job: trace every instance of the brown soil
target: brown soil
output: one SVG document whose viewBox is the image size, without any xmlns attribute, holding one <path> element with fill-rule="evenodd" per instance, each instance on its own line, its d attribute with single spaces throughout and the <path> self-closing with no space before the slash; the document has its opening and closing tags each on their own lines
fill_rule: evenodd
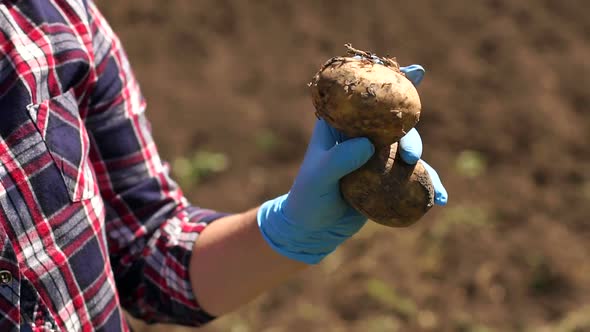
<svg viewBox="0 0 590 332">
<path fill-rule="evenodd" d="M 151 123 L 163 157 L 169 160 L 201 150 L 224 152 L 231 162 L 228 170 L 184 189 L 192 201 L 200 206 L 238 212 L 287 191 L 297 171 L 314 121 L 314 112 L 306 84 L 324 61 L 343 52 L 345 42 L 383 54 L 395 55 L 401 64 L 420 63 L 427 68 L 427 77 L 419 88 L 424 109 L 418 127 L 425 143 L 424 158 L 439 171 L 451 196 L 448 207 L 432 209 L 422 221 L 407 229 L 393 229 L 371 224 L 328 259 L 242 309 L 207 326 L 204 331 L 543 331 L 590 331 L 590 149 L 590 35 L 589 4 L 583 0 L 512 1 L 508 0 L 386 1 L 317 1 L 135 0 L 123 1 L 105 0 L 98 3 L 123 41 L 148 101 Z M 473 173 L 465 171 L 465 151 L 474 151 L 485 159 L 485 168 Z M 160 331 L 160 326 L 140 330 Z M 578 320 L 575 328 L 564 326 Z"/>
</svg>

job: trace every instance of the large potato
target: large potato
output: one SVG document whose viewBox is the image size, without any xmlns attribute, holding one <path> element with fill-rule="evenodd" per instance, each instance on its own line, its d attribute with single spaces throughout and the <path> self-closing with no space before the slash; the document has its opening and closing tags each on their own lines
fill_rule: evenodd
<svg viewBox="0 0 590 332">
<path fill-rule="evenodd" d="M 355 208 L 373 221 L 389 226 L 407 226 L 418 220 L 433 206 L 434 192 L 430 177 L 420 161 L 415 165 L 407 165 L 398 155 L 396 142 L 418 123 L 421 110 L 420 98 L 413 85 L 400 70 L 395 59 L 377 57 L 372 54 L 354 49 L 348 45 L 350 57 L 335 57 L 326 62 L 309 84 L 316 114 L 326 120 L 329 124 L 349 137 L 368 137 L 375 146 L 376 151 L 373 157 L 361 168 L 343 178 L 340 183 L 342 193 L 345 199 Z"/>
<path fill-rule="evenodd" d="M 314 77 L 310 85 L 313 103 L 319 116 L 323 118 L 332 126 L 350 137 L 368 137 L 376 146 L 388 146 L 397 141 L 418 122 L 421 109 L 420 98 L 412 83 L 400 72 L 397 66 L 389 66 L 378 64 L 367 58 L 337 57 L 327 62 Z"/>
</svg>

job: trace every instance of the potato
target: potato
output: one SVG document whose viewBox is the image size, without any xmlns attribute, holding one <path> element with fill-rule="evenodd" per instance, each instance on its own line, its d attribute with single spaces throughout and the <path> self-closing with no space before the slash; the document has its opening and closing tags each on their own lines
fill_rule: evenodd
<svg viewBox="0 0 590 332">
<path fill-rule="evenodd" d="M 375 155 L 364 165 L 356 171 L 344 177 L 340 182 L 341 191 L 345 199 L 356 209 L 371 220 L 384 225 L 394 227 L 403 227 L 411 225 L 418 220 L 434 205 L 434 192 L 430 177 L 420 161 L 415 165 L 406 164 L 397 153 L 398 144 L 394 143 L 390 149 L 383 149 L 376 150 Z"/>
<path fill-rule="evenodd" d="M 310 85 L 313 103 L 319 116 L 323 118 L 331 125 L 349 137 L 367 136 L 375 145 L 389 147 L 392 143 L 396 142 L 419 121 L 421 106 L 419 95 L 413 85 L 399 69 L 397 63 L 390 59 L 390 65 L 383 65 L 374 63 L 371 58 L 363 57 L 359 59 L 350 57 L 336 57 L 329 60 L 314 77 Z"/>
<path fill-rule="evenodd" d="M 353 207 L 373 221 L 392 227 L 407 226 L 418 220 L 433 206 L 434 192 L 430 178 L 420 161 L 415 165 L 408 165 L 397 155 L 397 142 L 419 121 L 421 106 L 419 95 L 413 85 L 399 69 L 397 62 L 391 58 L 380 58 L 370 53 L 357 50 L 346 44 L 350 57 L 335 57 L 326 62 L 309 84 L 316 114 L 348 137 L 368 137 L 376 147 L 376 153 L 363 167 L 341 179 L 340 185 L 343 196 Z"/>
</svg>

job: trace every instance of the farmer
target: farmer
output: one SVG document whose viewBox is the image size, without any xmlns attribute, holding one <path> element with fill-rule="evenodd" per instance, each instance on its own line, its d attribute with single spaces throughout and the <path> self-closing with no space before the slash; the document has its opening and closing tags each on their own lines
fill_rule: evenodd
<svg viewBox="0 0 590 332">
<path fill-rule="evenodd" d="M 343 201 L 338 188 L 338 179 L 367 162 L 374 148 L 366 138 L 344 140 L 324 122 L 318 120 L 300 171 L 289 193 L 240 214 L 224 214 L 190 205 L 160 159 L 144 113 L 146 105 L 119 41 L 91 0 L 18 1 L 6 0 L 0 5 L 0 331 L 129 331 L 122 309 L 147 322 L 161 322 L 198 326 L 241 305 L 311 264 L 316 264 L 362 227 L 367 220 Z M 422 146 L 417 131 L 411 131 L 401 142 L 403 159 L 414 164 L 420 157 Z M 446 193 L 435 172 L 428 168 L 436 188 L 436 204 L 446 203 Z M 403 68 L 416 85 L 424 74 L 420 66 Z"/>
</svg>

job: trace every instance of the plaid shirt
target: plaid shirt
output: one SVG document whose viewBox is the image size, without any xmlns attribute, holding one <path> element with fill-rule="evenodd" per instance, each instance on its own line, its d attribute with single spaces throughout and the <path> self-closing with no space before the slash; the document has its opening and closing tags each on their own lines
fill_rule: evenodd
<svg viewBox="0 0 590 332">
<path fill-rule="evenodd" d="M 186 325 L 199 325 L 214 318 L 200 309 L 193 294 L 188 274 L 188 264 L 194 242 L 206 225 L 223 214 L 189 205 L 179 188 L 168 176 L 168 169 L 160 160 L 144 114 L 145 104 L 120 43 L 91 0 L 61 0 L 39 1 L 0 1 L 0 331 L 129 331 L 121 308 L 149 322 L 168 322 Z"/>
</svg>

